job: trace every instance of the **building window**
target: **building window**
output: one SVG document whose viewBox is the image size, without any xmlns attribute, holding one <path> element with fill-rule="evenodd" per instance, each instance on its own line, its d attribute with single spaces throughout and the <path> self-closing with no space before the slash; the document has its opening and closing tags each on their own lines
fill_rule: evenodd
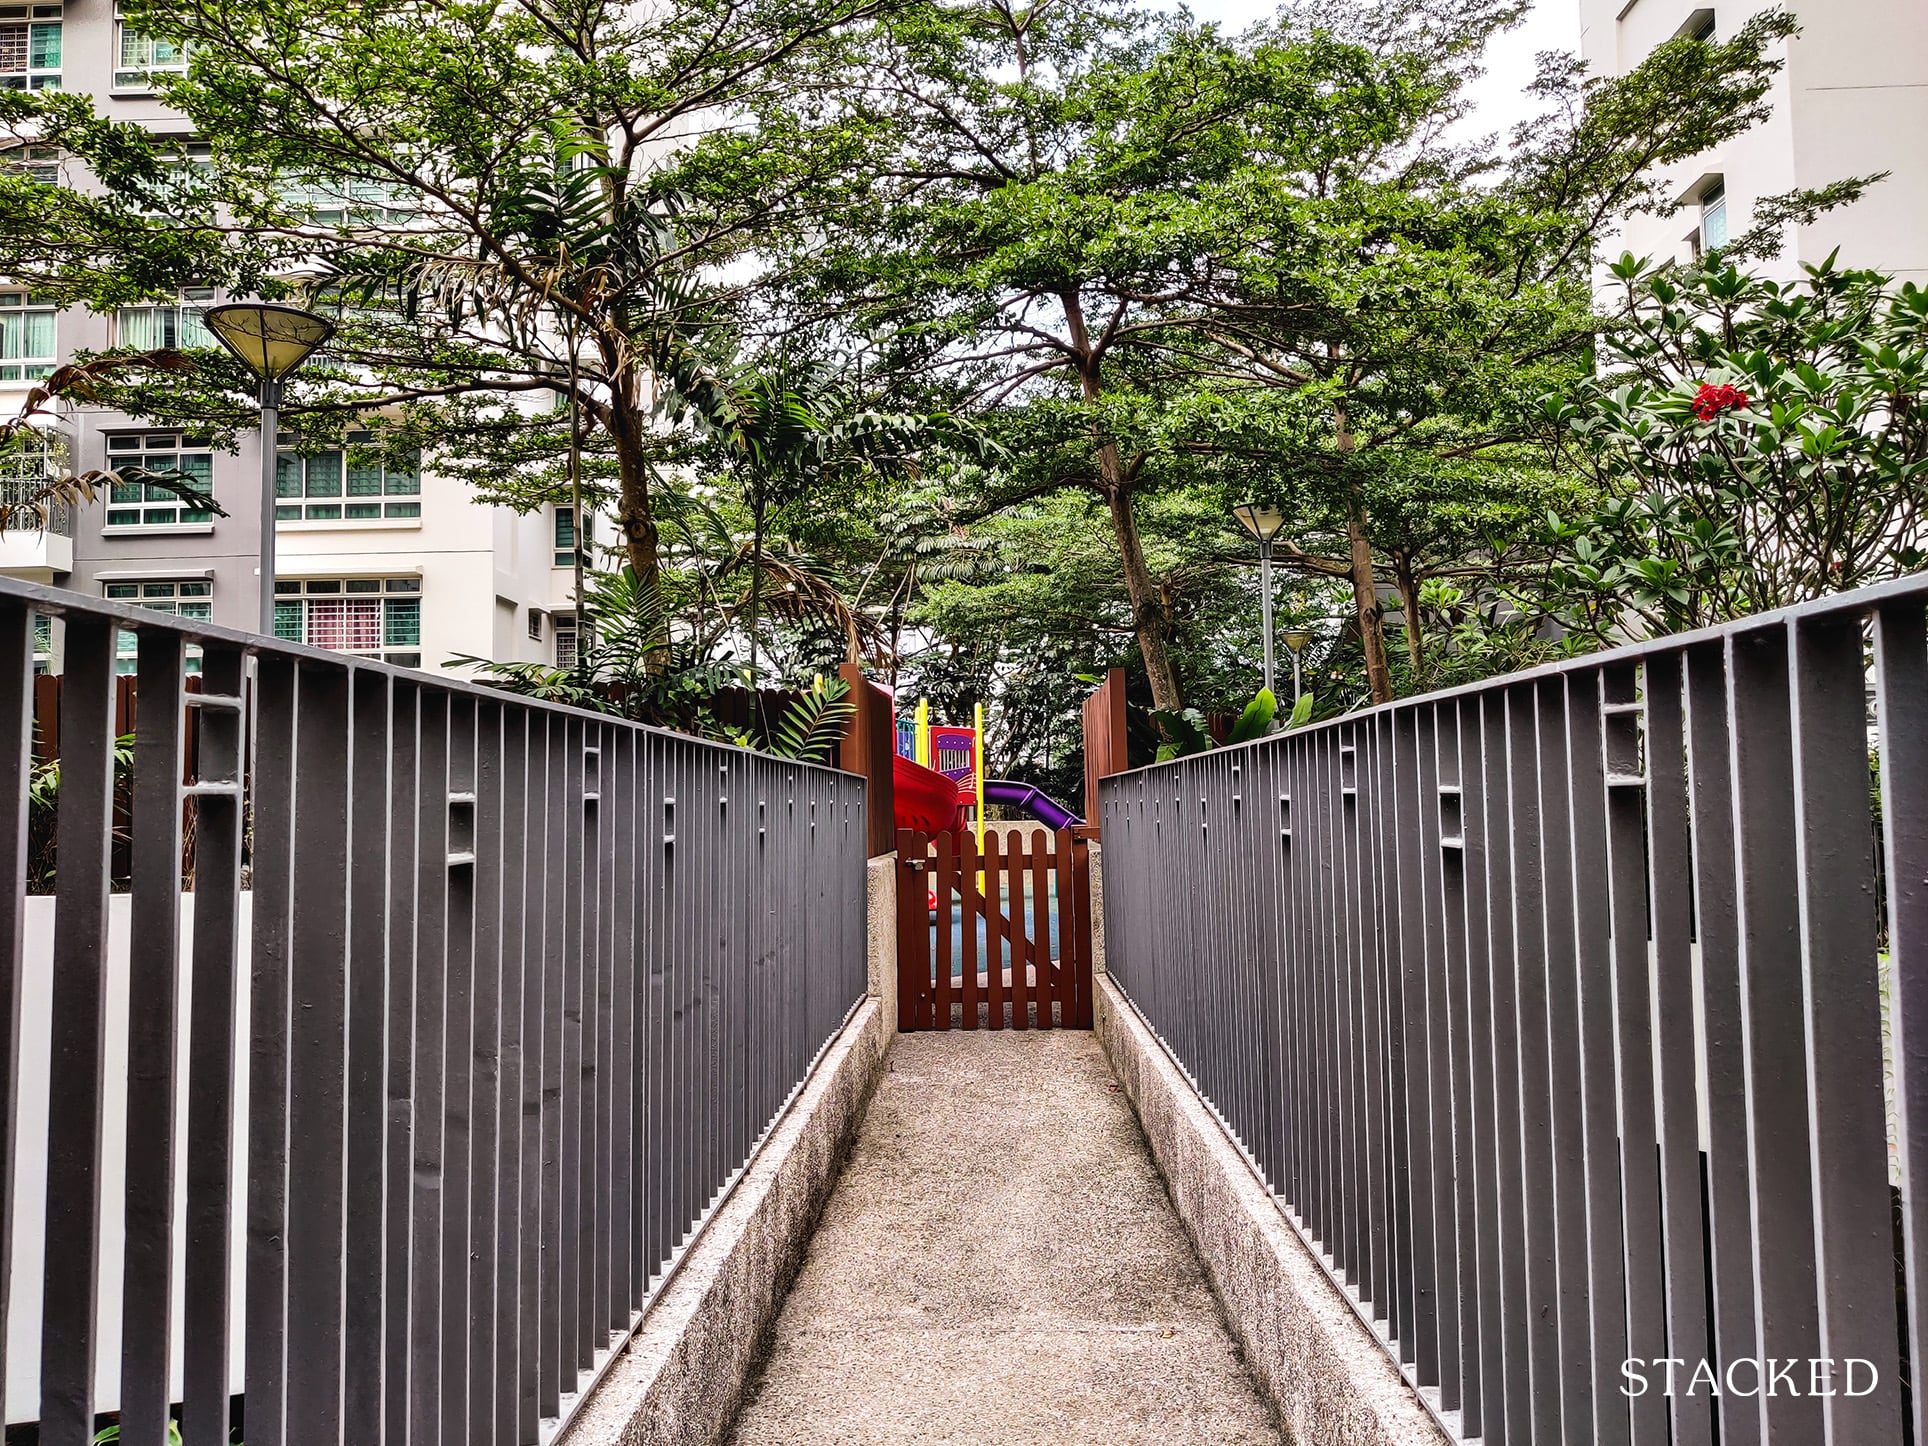
<svg viewBox="0 0 1928 1446">
<path fill-rule="evenodd" d="M 409 668 L 422 666 L 420 578 L 360 578 L 304 581 L 280 580 L 276 581 L 275 636 L 280 639 L 381 660 Z"/>
<path fill-rule="evenodd" d="M 189 57 L 185 47 L 171 40 L 148 35 L 129 24 L 116 13 L 116 49 L 117 61 L 112 83 L 114 90 L 148 91 L 152 89 L 152 77 L 157 74 L 185 74 Z"/>
<path fill-rule="evenodd" d="M 48 185 L 58 184 L 63 156 L 59 147 L 48 145 L 16 145 L 0 151 L 0 171 L 22 177 L 36 183 Z"/>
<path fill-rule="evenodd" d="M 0 381 L 39 380 L 52 374 L 56 359 L 56 307 L 45 299 L 18 291 L 0 292 Z"/>
<path fill-rule="evenodd" d="M 1700 201 L 1700 223 L 1699 230 L 1700 250 L 1702 254 L 1727 246 L 1729 238 L 1728 216 L 1724 182 L 1716 180 L 1703 192 Z"/>
<path fill-rule="evenodd" d="M 215 298 L 211 288 L 184 289 L 178 303 L 120 307 L 117 313 L 118 345 L 143 351 L 205 347 L 214 347 L 217 343 L 202 321 L 202 312 Z"/>
<path fill-rule="evenodd" d="M 136 207 L 143 216 L 197 219 L 212 202 L 204 182 L 213 174 L 212 144 L 174 136 L 156 138 L 170 148 L 160 155 L 160 175 L 142 185 Z"/>
<path fill-rule="evenodd" d="M 49 615 L 34 613 L 33 618 L 33 672 L 38 676 L 52 671 L 53 619 Z"/>
<path fill-rule="evenodd" d="M 571 568 L 575 566 L 578 543 L 574 508 L 559 505 L 555 510 L 554 549 L 553 566 L 560 568 Z M 581 539 L 585 566 L 590 562 L 589 551 L 593 535 L 593 516 L 585 518 Z"/>
<path fill-rule="evenodd" d="M 107 439 L 109 467 L 116 471 L 137 468 L 151 472 L 184 474 L 188 482 L 202 492 L 212 494 L 212 452 L 203 441 L 177 433 L 114 434 Z M 167 489 L 137 481 L 115 482 L 110 489 L 107 527 L 120 528 L 184 525 L 208 526 L 213 523 L 213 512 L 188 506 L 183 499 Z"/>
<path fill-rule="evenodd" d="M 419 519 L 421 515 L 419 453 L 403 464 L 388 464 L 379 458 L 356 462 L 352 452 L 331 451 L 304 458 L 285 452 L 277 459 L 277 522 L 321 522 Z M 369 433 L 350 433 L 350 443 L 372 441 Z"/>
<path fill-rule="evenodd" d="M 572 614 L 553 614 L 553 627 L 555 643 L 555 665 L 562 669 L 574 668 L 578 659 L 578 637 L 576 617 Z"/>
<path fill-rule="evenodd" d="M 543 615 L 540 609 L 532 607 L 528 609 L 527 624 L 527 634 L 530 639 L 539 642 L 543 635 Z"/>
<path fill-rule="evenodd" d="M 417 208 L 415 196 L 397 183 L 343 178 L 326 180 L 317 178 L 288 181 L 280 187 L 281 199 L 289 209 L 317 226 L 372 225 L 411 221 Z"/>
<path fill-rule="evenodd" d="M 193 620 L 211 621 L 212 582 L 205 580 L 164 580 L 104 584 L 103 595 L 109 599 L 136 603 L 143 607 Z M 116 671 L 124 675 L 136 672 L 138 661 L 138 634 L 123 631 L 117 634 Z M 200 672 L 200 648 L 190 645 L 185 669 L 190 673 Z"/>
<path fill-rule="evenodd" d="M 1690 39 L 1704 44 L 1713 43 L 1717 35 L 1715 12 L 1710 9 L 1699 9 L 1691 13 L 1679 33 Z"/>
<path fill-rule="evenodd" d="M 0 4 L 0 89 L 61 90 L 62 43 L 61 4 Z"/>
</svg>

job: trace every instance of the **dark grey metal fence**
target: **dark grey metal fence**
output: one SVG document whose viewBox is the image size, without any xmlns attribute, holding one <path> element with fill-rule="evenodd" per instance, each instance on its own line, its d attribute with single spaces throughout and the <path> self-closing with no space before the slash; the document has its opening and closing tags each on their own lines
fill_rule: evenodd
<svg viewBox="0 0 1928 1446">
<path fill-rule="evenodd" d="M 123 1442 L 162 1446 L 171 1401 L 182 1401 L 188 1446 L 289 1443 L 533 1443 L 550 1436 L 866 989 L 864 799 L 861 779 L 408 672 L 43 589 L 0 581 L 0 796 L 16 800 L 0 839 L 0 937 L 12 951 L 0 987 L 9 1045 L 0 1079 L 0 1223 L 37 1215 L 13 1197 L 23 1056 L 23 976 L 29 905 L 23 891 L 33 610 L 64 619 L 57 871 L 45 1061 L 49 1073 L 38 1409 L 40 1441 L 78 1446 L 95 1431 L 101 1285 L 122 1304 L 117 1383 Z M 111 1057 L 108 840 L 116 631 L 137 632 L 141 707 L 135 745 L 124 1056 Z M 125 1202 L 103 1200 L 106 1094 L 126 1090 Z M 181 696 L 200 711 L 199 778 L 182 784 L 181 707 L 148 703 Z M 179 891 L 184 798 L 195 798 L 193 890 Z M 104 1202 L 125 1222 L 125 1250 L 112 1254 L 97 1223 Z M 201 692 L 182 691 L 188 645 L 200 647 Z"/>
<path fill-rule="evenodd" d="M 1313 728 L 1111 778 L 1102 787 L 1108 970 L 1196 1083 L 1399 1362 L 1453 1430 L 1489 1443 L 1845 1443 L 1923 1442 L 1921 1377 L 1928 1200 L 1928 581 L 1915 579 L 1732 625 L 1376 709 Z"/>
</svg>

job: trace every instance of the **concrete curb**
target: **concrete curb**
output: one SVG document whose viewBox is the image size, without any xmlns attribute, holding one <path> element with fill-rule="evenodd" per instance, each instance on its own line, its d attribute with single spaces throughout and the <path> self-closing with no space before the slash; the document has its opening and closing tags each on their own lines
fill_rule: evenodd
<svg viewBox="0 0 1928 1446">
<path fill-rule="evenodd" d="M 874 1090 L 891 1036 L 879 998 L 866 999 L 822 1057 L 810 1079 L 660 1297 L 652 1303 L 622 1356 L 611 1364 L 557 1446 L 689 1446 L 720 1441 L 728 1431 L 761 1351 Z"/>
<path fill-rule="evenodd" d="M 882 1012 L 883 1042 L 886 1050 L 898 1032 L 899 984 L 897 970 L 897 858 L 893 853 L 868 860 L 866 881 L 867 897 L 867 964 L 870 996 L 879 1003 Z"/>
<path fill-rule="evenodd" d="M 1284 1437 L 1293 1446 L 1453 1446 L 1384 1350 L 1284 1216 L 1223 1129 L 1108 977 L 1099 976 L 1095 992 L 1096 1030 L 1117 1079 L 1136 1110 L 1156 1162 L 1259 1388 L 1275 1409 Z"/>
</svg>

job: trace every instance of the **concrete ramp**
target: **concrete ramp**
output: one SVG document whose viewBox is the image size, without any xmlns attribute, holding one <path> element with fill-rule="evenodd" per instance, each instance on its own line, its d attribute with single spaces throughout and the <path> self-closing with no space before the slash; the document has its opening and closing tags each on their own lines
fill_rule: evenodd
<svg viewBox="0 0 1928 1446">
<path fill-rule="evenodd" d="M 734 1428 L 738 1446 L 806 1446 L 810 1443 L 1030 1443 L 1171 1446 L 1175 1443 L 1276 1443 L 1280 1438 L 1240 1358 L 1129 1105 L 1091 1032 L 1038 1034 L 924 1033 L 899 1036 L 845 1172 L 835 1188 L 776 1326 L 770 1353 Z"/>
</svg>

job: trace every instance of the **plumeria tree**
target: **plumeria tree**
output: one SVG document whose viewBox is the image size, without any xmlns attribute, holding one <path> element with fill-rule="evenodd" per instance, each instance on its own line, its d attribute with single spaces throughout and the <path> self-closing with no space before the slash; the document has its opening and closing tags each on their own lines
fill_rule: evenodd
<svg viewBox="0 0 1928 1446">
<path fill-rule="evenodd" d="M 1903 575 L 1928 562 L 1928 292 L 1874 272 L 1840 269 L 1832 257 L 1784 283 L 1719 262 L 1684 272 L 1626 256 L 1613 267 L 1619 305 L 1603 344 L 1603 374 L 1547 401 L 1548 416 L 1562 431 L 1562 454 L 1591 475 L 1608 500 L 1589 515 L 1549 517 L 1558 556 L 1547 577 L 1548 602 L 1568 627 L 1604 640 L 1697 627 Z"/>
</svg>

